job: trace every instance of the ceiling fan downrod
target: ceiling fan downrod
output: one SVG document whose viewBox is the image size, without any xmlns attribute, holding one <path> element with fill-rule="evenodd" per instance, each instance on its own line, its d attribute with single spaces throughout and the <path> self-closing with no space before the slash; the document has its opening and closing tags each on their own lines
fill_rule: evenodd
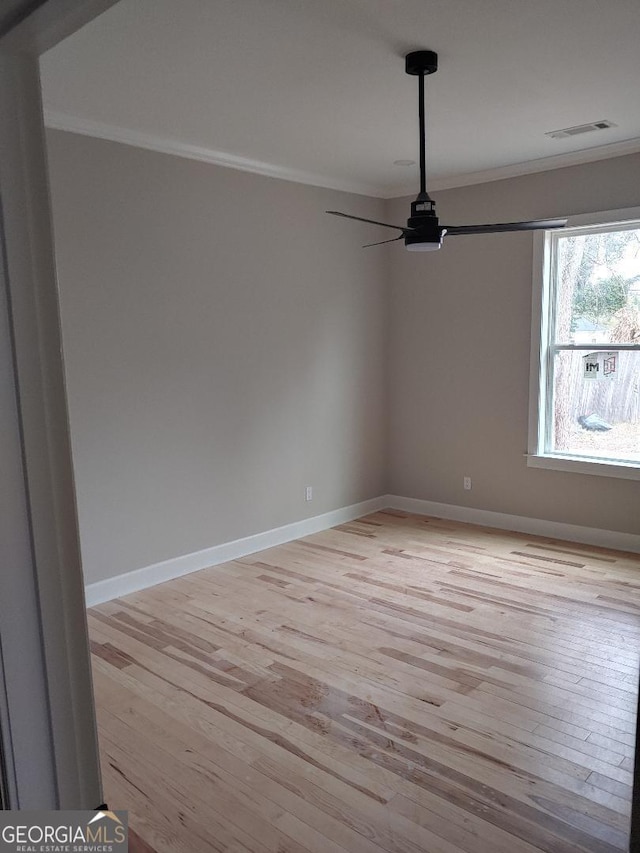
<svg viewBox="0 0 640 853">
<path fill-rule="evenodd" d="M 421 50 L 408 53 L 405 58 L 405 70 L 407 74 L 418 77 L 419 150 L 420 168 L 420 191 L 415 201 L 411 203 L 411 215 L 407 223 L 410 228 L 427 228 L 433 232 L 432 238 L 439 248 L 442 236 L 436 232 L 438 222 L 435 210 L 435 203 L 428 194 L 426 187 L 426 137 L 425 114 L 425 76 L 435 73 L 438 67 L 438 57 L 436 52 L 428 50 Z M 409 242 L 414 243 L 413 239 L 409 237 Z M 415 244 L 422 242 L 416 239 Z"/>
<path fill-rule="evenodd" d="M 405 56 L 405 66 L 406 74 L 419 77 L 419 103 L 418 107 L 419 119 L 420 155 L 420 195 L 429 197 L 426 190 L 426 140 L 425 117 L 425 97 L 424 76 L 437 72 L 438 62 L 437 53 L 429 50 L 413 51 Z"/>
</svg>

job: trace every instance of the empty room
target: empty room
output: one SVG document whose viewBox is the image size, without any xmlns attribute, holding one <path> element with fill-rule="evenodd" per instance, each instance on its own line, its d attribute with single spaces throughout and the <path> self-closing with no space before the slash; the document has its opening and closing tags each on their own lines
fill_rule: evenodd
<svg viewBox="0 0 640 853">
<path fill-rule="evenodd" d="M 204 851 L 468 853 L 609 853 L 639 849 L 633 805 L 640 636 L 640 196 L 639 5 L 633 1 L 529 0 L 96 0 L 93 9 L 39 42 L 39 76 L 23 70 L 32 108 L 13 106 L 22 137 L 0 172 L 4 209 L 11 372 L 35 586 L 34 631 L 39 634 L 53 754 L 52 800 L 37 792 L 22 760 L 17 663 L 8 595 L 0 606 L 7 702 L 0 701 L 0 741 L 5 755 L 0 796 L 11 807 L 127 810 L 130 849 L 158 853 Z M 50 199 L 48 296 L 20 301 L 20 234 L 11 224 L 11 206 L 34 189 L 26 163 L 36 162 L 40 148 L 39 181 Z M 44 529 L 70 543 L 61 560 L 61 592 L 46 556 Z M 53 685 L 54 657 L 74 630 L 77 663 Z M 38 477 L 48 452 L 60 467 L 48 498 Z M 47 628 L 54 603 L 69 621 L 65 640 Z M 80 758 L 61 780 L 65 736 Z M 45 343 L 30 346 L 28 316 Z M 43 6 L 73 8 L 77 0 L 48 0 Z"/>
</svg>

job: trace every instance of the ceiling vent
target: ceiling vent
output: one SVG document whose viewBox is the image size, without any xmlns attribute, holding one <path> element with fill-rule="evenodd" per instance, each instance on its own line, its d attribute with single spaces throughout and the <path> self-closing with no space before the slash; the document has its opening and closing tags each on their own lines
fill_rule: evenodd
<svg viewBox="0 0 640 853">
<path fill-rule="evenodd" d="M 581 125 L 553 131 L 545 133 L 546 136 L 555 139 L 560 139 L 575 136 L 594 131 L 603 130 L 618 126 L 609 120 L 602 120 L 595 122 Z"/>
</svg>

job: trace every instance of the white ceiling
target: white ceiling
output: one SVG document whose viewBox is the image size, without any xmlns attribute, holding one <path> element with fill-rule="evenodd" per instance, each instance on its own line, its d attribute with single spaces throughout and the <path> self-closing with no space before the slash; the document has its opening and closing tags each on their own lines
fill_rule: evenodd
<svg viewBox="0 0 640 853">
<path fill-rule="evenodd" d="M 640 2 L 636 0 L 123 0 L 42 58 L 44 100 L 49 124 L 302 180 L 386 197 L 417 190 L 417 167 L 393 166 L 394 159 L 418 159 L 417 122 L 417 78 L 404 74 L 404 53 L 424 47 L 439 52 L 440 70 L 426 80 L 429 185 L 436 189 L 640 150 Z M 618 127 L 564 140 L 550 140 L 544 132 L 603 119 L 612 120 Z"/>
</svg>

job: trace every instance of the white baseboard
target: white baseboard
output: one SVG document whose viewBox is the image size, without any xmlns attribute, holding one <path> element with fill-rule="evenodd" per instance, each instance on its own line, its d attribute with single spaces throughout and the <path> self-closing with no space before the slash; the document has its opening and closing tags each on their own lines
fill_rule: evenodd
<svg viewBox="0 0 640 853">
<path fill-rule="evenodd" d="M 640 535 L 527 517 L 512 515 L 469 507 L 458 506 L 392 495 L 386 495 L 386 507 L 408 512 L 523 533 L 636 553 L 640 553 Z"/>
<path fill-rule="evenodd" d="M 193 572 L 239 558 L 322 531 L 379 510 L 387 506 L 386 496 L 381 496 L 320 515 L 196 552 L 168 560 L 87 585 L 85 589 L 86 603 L 89 607 L 117 598 Z"/>
<path fill-rule="evenodd" d="M 277 528 L 159 563 L 87 585 L 85 590 L 87 606 L 93 606 L 193 572 L 239 558 L 319 532 L 385 508 L 391 508 L 407 512 L 546 537 L 636 553 L 640 553 L 640 535 L 626 533 L 501 513 L 469 507 L 464 507 L 393 495 L 385 495 Z"/>
</svg>

